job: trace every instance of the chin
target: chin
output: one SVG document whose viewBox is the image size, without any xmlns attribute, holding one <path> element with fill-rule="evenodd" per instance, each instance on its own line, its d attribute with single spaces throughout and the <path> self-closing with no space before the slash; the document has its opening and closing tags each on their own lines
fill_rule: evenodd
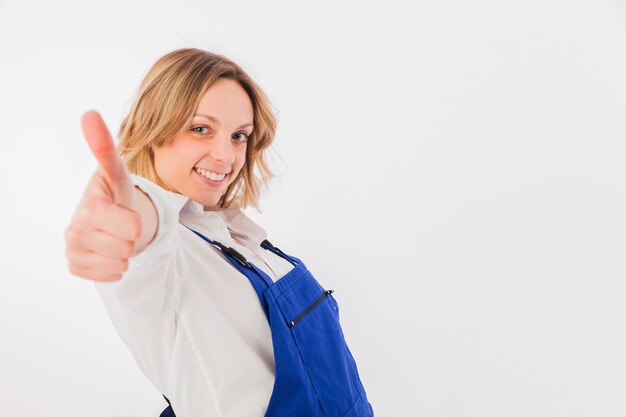
<svg viewBox="0 0 626 417">
<path fill-rule="evenodd" d="M 203 199 L 201 198 L 195 201 L 199 202 L 202 205 L 206 207 L 210 207 L 218 205 L 219 201 L 219 199 Z"/>
<path fill-rule="evenodd" d="M 202 198 L 198 200 L 196 200 L 204 206 L 207 207 L 211 207 L 218 206 L 221 198 L 221 194 L 219 197 L 216 196 L 212 198 Z"/>
</svg>

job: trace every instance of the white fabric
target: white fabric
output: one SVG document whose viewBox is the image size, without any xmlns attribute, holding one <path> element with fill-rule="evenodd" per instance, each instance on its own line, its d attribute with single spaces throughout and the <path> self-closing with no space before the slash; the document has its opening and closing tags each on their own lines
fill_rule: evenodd
<svg viewBox="0 0 626 417">
<path fill-rule="evenodd" d="M 181 222 L 212 239 L 233 247 L 265 272 L 275 281 L 294 267 L 291 263 L 259 246 L 267 233 L 238 208 L 204 212 L 203 206 L 183 195 L 168 191 L 140 176 L 131 175 L 133 182 L 149 195 L 157 209 L 158 223 L 155 238 L 147 247 L 129 261 L 129 267 L 120 280 L 111 283 L 95 282 L 96 287 L 117 331 L 143 372 L 159 391 L 167 396 L 178 417 L 251 417 L 264 415 L 274 384 L 274 362 L 270 328 L 256 293 L 249 280 L 230 263 L 219 250 L 188 230 Z"/>
</svg>

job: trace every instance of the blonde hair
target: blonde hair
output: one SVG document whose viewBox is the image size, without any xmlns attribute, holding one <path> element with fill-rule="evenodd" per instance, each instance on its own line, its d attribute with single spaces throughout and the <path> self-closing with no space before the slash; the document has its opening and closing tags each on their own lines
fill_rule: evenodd
<svg viewBox="0 0 626 417">
<path fill-rule="evenodd" d="M 265 151 L 272 144 L 276 129 L 277 122 L 268 99 L 262 90 L 239 65 L 223 56 L 195 48 L 186 48 L 172 51 L 158 59 L 150 69 L 142 82 L 136 99 L 129 113 L 122 121 L 118 135 L 119 141 L 117 148 L 119 153 L 126 163 L 130 172 L 146 178 L 162 186 L 166 187 L 155 171 L 152 146 L 160 147 L 170 142 L 191 123 L 192 116 L 202 97 L 211 85 L 220 78 L 227 78 L 238 82 L 248 94 L 253 106 L 253 117 L 254 129 L 248 140 L 245 162 L 237 177 L 227 188 L 218 203 L 219 207 L 226 208 L 233 204 L 239 207 L 253 206 L 260 211 L 259 202 L 261 187 L 265 187 L 274 176 L 265 159 Z"/>
</svg>

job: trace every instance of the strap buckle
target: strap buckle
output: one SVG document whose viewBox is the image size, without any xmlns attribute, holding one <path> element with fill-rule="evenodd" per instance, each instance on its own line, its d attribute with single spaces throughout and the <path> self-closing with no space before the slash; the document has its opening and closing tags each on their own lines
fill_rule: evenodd
<svg viewBox="0 0 626 417">
<path fill-rule="evenodd" d="M 213 244 L 219 247 L 222 251 L 227 253 L 240 263 L 240 264 L 249 268 L 251 267 L 250 263 L 247 260 L 244 255 L 243 255 L 232 247 L 228 247 L 219 242 L 213 240 Z"/>
</svg>

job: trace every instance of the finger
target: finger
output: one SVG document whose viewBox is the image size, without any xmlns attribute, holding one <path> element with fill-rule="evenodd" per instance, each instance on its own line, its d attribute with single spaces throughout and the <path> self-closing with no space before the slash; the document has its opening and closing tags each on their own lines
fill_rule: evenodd
<svg viewBox="0 0 626 417">
<path fill-rule="evenodd" d="M 100 200 L 92 201 L 88 204 L 82 204 L 77 209 L 74 216 L 72 224 L 77 233 L 83 233 L 88 238 L 90 232 L 101 230 L 115 237 L 123 240 L 134 241 L 140 238 L 141 230 L 141 219 L 139 214 L 133 210 L 113 204 L 101 198 Z"/>
<path fill-rule="evenodd" d="M 68 246 L 66 253 L 66 255 L 70 263 L 70 266 L 97 271 L 98 274 L 109 275 L 120 274 L 126 271 L 128 267 L 128 259 L 113 259 L 94 252 L 76 249 Z"/>
<path fill-rule="evenodd" d="M 113 195 L 115 203 L 123 206 L 130 207 L 132 203 L 132 183 L 124 162 L 117 153 L 113 140 L 109 131 L 98 112 L 90 111 L 84 114 L 82 118 L 82 126 L 85 137 L 94 155 L 98 161 L 101 170 L 107 181 Z"/>
<path fill-rule="evenodd" d="M 95 229 L 104 231 L 115 237 L 123 240 L 132 241 L 138 240 L 141 234 L 141 217 L 136 211 L 119 206 L 102 204 L 94 207 L 92 222 Z"/>
<path fill-rule="evenodd" d="M 95 281 L 104 282 L 108 282 L 117 281 L 121 279 L 122 274 L 110 274 L 104 273 L 86 268 L 70 265 L 69 268 L 70 273 L 78 277 L 89 279 Z"/>
<path fill-rule="evenodd" d="M 77 232 L 73 229 L 66 230 L 66 237 L 67 247 L 76 250 L 81 250 L 93 252 L 115 259 L 128 259 L 134 255 L 136 248 L 136 243 L 132 241 L 117 238 L 106 232 L 100 230 L 84 231 Z"/>
</svg>

